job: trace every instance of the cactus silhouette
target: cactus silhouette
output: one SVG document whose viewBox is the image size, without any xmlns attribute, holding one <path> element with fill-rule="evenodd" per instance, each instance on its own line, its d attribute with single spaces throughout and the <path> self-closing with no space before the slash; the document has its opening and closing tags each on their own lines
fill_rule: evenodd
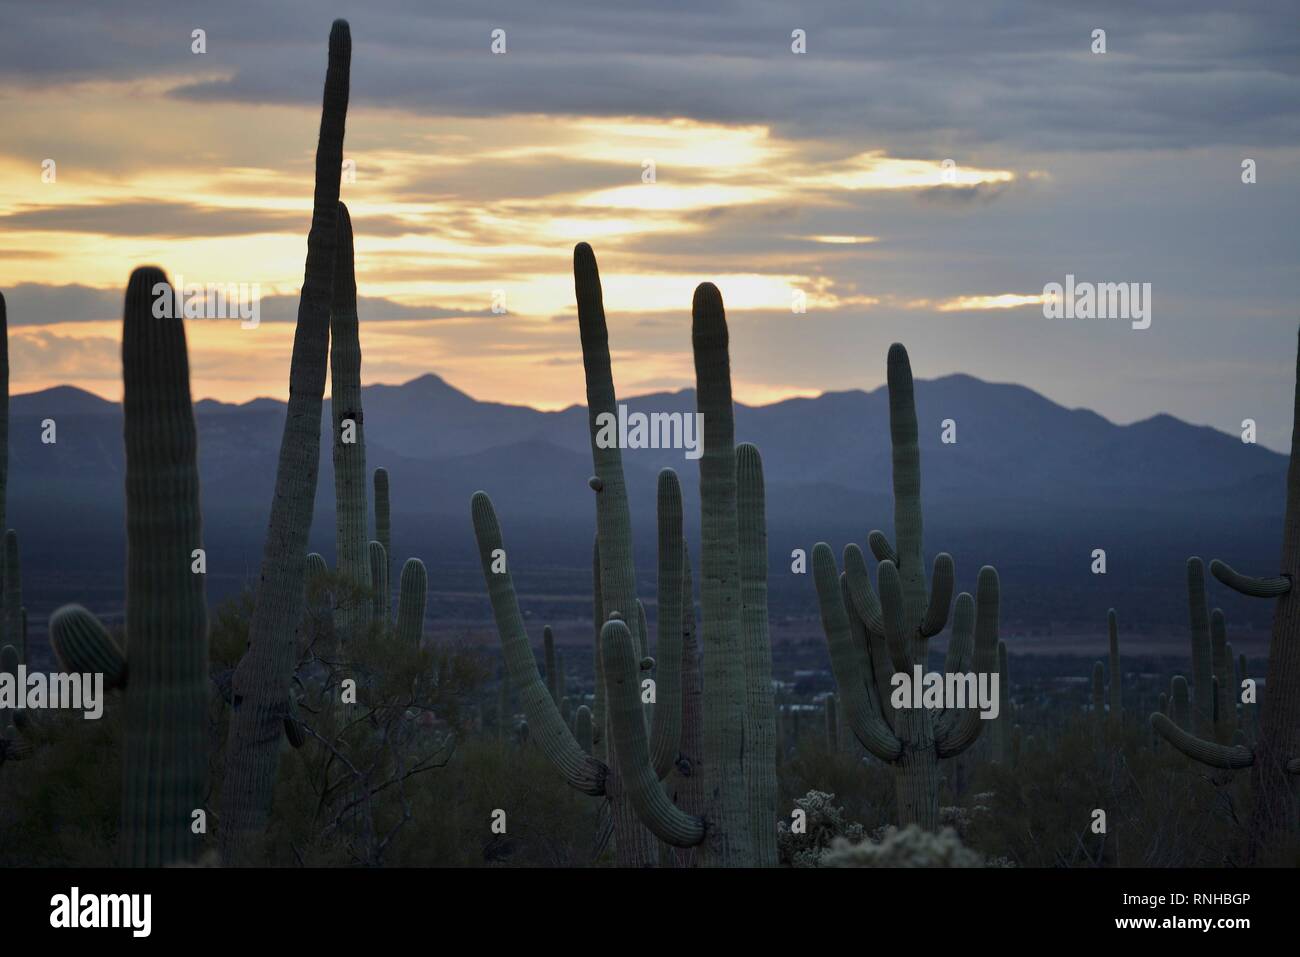
<svg viewBox="0 0 1300 957">
<path fill-rule="evenodd" d="M 647 637 L 644 610 L 636 599 L 628 507 L 620 448 L 600 440 L 602 414 L 617 414 L 598 270 L 590 247 L 580 243 L 573 257 L 586 380 L 597 511 L 597 540 L 593 551 L 594 605 L 598 635 L 595 745 L 606 740 L 605 761 L 587 753 L 571 736 L 540 676 L 524 631 L 510 575 L 495 511 L 486 493 L 475 493 L 472 510 L 483 570 L 513 684 L 522 686 L 525 715 L 548 757 L 575 789 L 610 796 L 618 862 L 640 866 L 658 859 L 643 827 L 671 846 L 699 849 L 695 860 L 706 865 L 776 864 L 775 766 L 766 601 L 766 557 L 741 552 L 765 546 L 761 466 L 755 449 L 734 446 L 727 329 L 720 295 L 709 283 L 697 288 L 692 317 L 699 409 L 704 415 L 704 451 L 700 464 L 705 596 L 702 752 L 688 771 L 705 779 L 703 814 L 687 813 L 674 804 L 661 781 L 681 762 L 682 727 L 692 718 L 683 699 L 684 606 L 692 606 L 686 570 L 680 483 L 672 469 L 660 472 L 658 491 L 659 554 L 656 701 L 649 736 L 641 694 Z M 758 685 L 766 685 L 767 714 L 747 713 L 762 705 Z"/>
<path fill-rule="evenodd" d="M 388 562 L 387 570 L 390 581 L 393 558 L 391 535 L 390 490 L 390 483 L 388 471 L 381 467 L 375 469 L 373 474 L 375 522 L 375 539 L 384 547 Z M 388 613 L 387 605 L 384 612 Z"/>
<path fill-rule="evenodd" d="M 980 735 L 981 721 L 974 707 L 938 713 L 924 708 L 892 708 L 890 700 L 891 679 L 895 673 L 913 674 L 913 665 L 925 668 L 929 639 L 941 632 L 947 622 L 953 586 L 953 562 L 945 552 L 936 556 L 928 592 L 924 568 L 918 437 L 911 368 L 903 345 L 891 345 L 887 363 L 897 548 L 879 531 L 871 531 L 867 541 L 878 562 L 878 594 L 873 590 L 863 553 L 855 543 L 844 548 L 845 573 L 840 576 L 829 544 L 818 542 L 813 551 L 814 577 L 836 683 L 850 728 L 868 752 L 893 767 L 901 826 L 915 823 L 930 831 L 939 827 L 939 760 L 963 753 Z M 993 567 L 985 566 L 979 571 L 976 599 L 963 592 L 954 608 L 953 639 L 959 649 L 971 649 L 971 656 L 947 662 L 951 671 L 998 672 L 998 577 Z"/>
<path fill-rule="evenodd" d="M 52 648 L 64 669 L 72 673 L 103 673 L 106 689 L 124 686 L 127 676 L 126 657 L 109 632 L 96 617 L 80 605 L 66 605 L 50 616 L 49 633 Z"/>
<path fill-rule="evenodd" d="M 1216 732 L 1212 722 L 1205 722 L 1205 708 L 1198 709 L 1199 720 L 1191 734 L 1158 712 L 1149 719 L 1157 732 L 1184 754 L 1208 766 L 1223 769 L 1251 769 L 1252 810 L 1248 827 L 1252 860 L 1259 855 L 1276 833 L 1300 830 L 1300 724 L 1300 597 L 1293 585 L 1300 572 L 1300 350 L 1298 346 L 1291 451 L 1287 479 L 1280 575 L 1268 578 L 1245 577 L 1220 560 L 1211 561 L 1210 571 L 1222 584 L 1246 596 L 1276 600 L 1264 687 L 1267 692 L 1260 708 L 1256 741 L 1253 746 L 1208 740 Z M 1201 671 L 1208 674 L 1213 666 L 1213 645 L 1207 633 L 1201 653 Z M 1211 683 L 1198 672 L 1197 694 Z M 1198 601 L 1191 597 L 1195 632 Z M 1193 577 L 1193 559 L 1189 561 L 1189 584 Z"/>
<path fill-rule="evenodd" d="M 3 604 L 4 618 L 3 639 L 15 645 L 19 649 L 22 662 L 28 661 L 28 652 L 23 625 L 22 582 L 18 533 L 13 529 L 9 529 L 4 533 L 3 562 Z"/>
<path fill-rule="evenodd" d="M 424 563 L 416 558 L 410 558 L 404 564 L 400 580 L 400 589 L 396 627 L 396 636 L 398 640 L 415 645 L 419 645 L 422 635 L 428 588 L 427 572 Z"/>
<path fill-rule="evenodd" d="M 386 630 L 388 624 L 387 615 L 387 607 L 389 603 L 388 560 L 384 546 L 377 541 L 369 541 L 368 546 L 368 560 L 372 590 L 371 611 L 368 620 L 377 622 Z"/>
<path fill-rule="evenodd" d="M 344 581 L 354 586 L 358 595 L 378 594 L 373 550 L 369 548 L 366 463 L 361 383 L 361 356 L 354 261 L 352 224 L 345 204 L 338 203 L 337 240 L 330 311 L 330 365 L 333 463 L 336 506 L 336 567 Z M 378 600 L 368 602 L 363 599 L 341 603 L 336 610 L 336 627 L 343 642 L 361 633 L 372 619 Z"/>
<path fill-rule="evenodd" d="M 305 559 L 319 472 L 321 420 L 329 348 L 330 304 L 338 234 L 338 217 L 343 141 L 349 90 L 351 41 L 348 23 L 339 19 L 332 25 L 316 165 L 312 220 L 290 371 L 290 394 L 278 463 L 269 526 L 249 633 L 249 649 L 236 669 L 232 686 L 234 704 L 228 738 L 220 833 L 223 863 L 230 865 L 251 863 L 255 845 L 264 834 L 279 762 L 279 742 L 297 650 L 294 633 L 301 623 L 305 590 Z"/>
</svg>

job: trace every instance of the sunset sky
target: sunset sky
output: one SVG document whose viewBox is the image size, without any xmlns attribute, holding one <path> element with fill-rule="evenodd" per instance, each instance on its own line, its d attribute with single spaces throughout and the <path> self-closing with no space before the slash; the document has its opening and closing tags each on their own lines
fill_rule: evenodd
<svg viewBox="0 0 1300 957">
<path fill-rule="evenodd" d="M 904 340 L 920 378 L 957 372 L 1024 385 L 1125 423 L 1163 411 L 1235 432 L 1244 416 L 1259 419 L 1261 442 L 1283 448 L 1288 440 L 1300 287 L 1300 5 L 1292 3 L 882 3 L 662 2 L 625 9 L 607 2 L 132 4 L 0 2 L 0 287 L 8 298 L 12 392 L 68 383 L 118 399 L 121 291 L 133 266 L 154 262 L 187 282 L 258 283 L 264 297 L 258 329 L 227 319 L 188 323 L 195 396 L 235 401 L 286 394 L 290 343 L 310 219 L 312 170 L 331 17 L 348 17 L 354 41 L 346 152 L 357 178 L 342 188 L 355 225 L 365 382 L 399 383 L 431 370 L 477 398 L 558 408 L 584 397 L 570 267 L 573 243 L 591 241 L 601 265 L 619 390 L 625 394 L 692 384 L 688 309 L 697 282 L 715 281 L 728 304 L 736 397 L 749 403 L 881 384 L 888 343 Z M 1152 283 L 1152 328 L 1135 332 L 1126 321 L 1043 319 L 1042 287 L 1070 275 L 1086 281 Z M 490 33 L 504 28 L 508 52 L 494 56 Z M 1241 162 L 1255 160 L 1258 183 L 1242 184 Z M 1090 52 L 1095 28 L 1106 30 L 1107 53 Z M 807 53 L 791 52 L 793 30 L 807 31 Z M 191 53 L 193 29 L 206 30 L 206 53 Z M 507 315 L 491 313 L 494 291 L 504 290 Z M 794 291 L 807 295 L 807 313 L 791 312 Z M 55 160 L 56 181 L 42 182 L 43 160 Z M 654 161 L 656 183 L 642 183 L 644 162 Z"/>
</svg>

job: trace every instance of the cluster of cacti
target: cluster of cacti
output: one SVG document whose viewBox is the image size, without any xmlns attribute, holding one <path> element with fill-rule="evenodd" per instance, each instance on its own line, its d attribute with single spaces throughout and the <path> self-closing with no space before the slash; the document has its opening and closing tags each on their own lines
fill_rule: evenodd
<svg viewBox="0 0 1300 957">
<path fill-rule="evenodd" d="M 575 742 L 540 674 L 522 623 L 495 511 L 486 493 L 473 496 L 472 513 L 483 570 L 510 676 L 538 742 L 569 783 L 585 793 L 611 797 L 617 858 L 624 864 L 645 865 L 659 858 L 645 828 L 670 846 L 698 848 L 697 860 L 706 865 L 770 865 L 776 863 L 775 748 L 766 600 L 766 544 L 761 462 L 753 446 L 735 446 L 726 321 L 719 291 L 707 283 L 697 289 L 692 309 L 698 407 L 704 422 L 704 449 L 701 461 L 704 650 L 699 709 L 692 711 L 682 693 L 692 680 L 683 651 L 683 606 L 693 605 L 688 591 L 680 486 L 675 472 L 665 469 L 659 479 L 658 664 L 652 725 L 648 740 L 642 699 L 647 633 L 645 614 L 636 597 L 628 505 L 620 448 L 598 441 L 600 416 L 617 413 L 599 276 L 592 250 L 583 243 L 575 249 L 574 272 L 586 380 L 597 517 L 597 538 L 593 562 L 598 643 L 594 747 L 605 745 L 604 761 Z M 704 787 L 689 794 L 670 785 L 676 804 L 661 781 L 683 762 Z M 698 734 L 700 752 L 687 757 L 681 753 L 681 741 Z"/>
<path fill-rule="evenodd" d="M 830 546 L 823 542 L 814 547 L 813 567 L 822 620 L 838 690 L 850 729 L 870 753 L 893 767 L 900 821 L 933 830 L 938 826 L 939 759 L 958 756 L 979 738 L 982 721 L 975 707 L 938 712 L 923 708 L 893 708 L 890 702 L 892 676 L 899 672 L 912 676 L 914 665 L 927 666 L 929 640 L 943 630 L 948 618 L 953 586 L 953 562 L 945 552 L 935 557 L 932 587 L 927 590 L 923 553 L 918 436 L 911 368 L 905 348 L 895 343 L 887 355 L 897 548 L 879 531 L 872 531 L 867 541 L 878 562 L 878 595 L 872 587 L 863 552 L 855 543 L 844 548 L 845 573 L 839 574 Z M 949 672 L 993 673 L 999 670 L 998 612 L 999 590 L 996 571 L 987 565 L 979 571 L 976 600 L 966 593 L 958 596 L 945 668 Z"/>
<path fill-rule="evenodd" d="M 1280 570 L 1277 576 L 1266 578 L 1246 577 L 1219 560 L 1211 561 L 1210 571 L 1222 584 L 1246 596 L 1276 600 L 1265 683 L 1266 696 L 1261 706 L 1255 745 L 1222 741 L 1228 733 L 1229 712 L 1235 722 L 1236 688 L 1230 698 L 1218 698 L 1222 721 L 1214 722 L 1212 670 L 1222 675 L 1219 680 L 1221 693 L 1229 679 L 1228 653 L 1221 622 L 1212 638 L 1204 626 L 1204 572 L 1198 558 L 1188 562 L 1193 638 L 1193 669 L 1196 682 L 1191 732 L 1157 711 L 1150 719 L 1154 729 L 1182 753 L 1208 766 L 1224 769 L 1251 768 L 1252 811 L 1249 826 L 1252 854 L 1257 854 L 1276 832 L 1300 830 L 1300 597 L 1293 585 L 1300 572 L 1300 350 L 1297 355 L 1293 425 Z"/>
</svg>

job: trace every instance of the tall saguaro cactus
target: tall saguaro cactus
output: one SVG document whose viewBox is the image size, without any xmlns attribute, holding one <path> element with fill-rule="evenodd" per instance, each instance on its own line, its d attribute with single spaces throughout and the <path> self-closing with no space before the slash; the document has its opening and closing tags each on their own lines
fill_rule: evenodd
<svg viewBox="0 0 1300 957">
<path fill-rule="evenodd" d="M 873 590 L 862 550 L 852 543 L 844 551 L 845 574 L 840 577 L 829 544 L 817 543 L 813 555 L 814 576 L 837 687 L 851 730 L 870 753 L 893 767 L 900 825 L 917 824 L 931 831 L 938 828 L 939 759 L 959 755 L 979 737 L 982 722 L 975 707 L 946 711 L 890 706 L 890 680 L 896 672 L 912 675 L 914 665 L 926 666 L 929 639 L 941 632 L 947 622 L 953 586 L 953 564 L 950 555 L 941 552 L 934 560 L 931 585 L 927 588 L 923 556 L 918 433 L 910 362 L 903 345 L 893 344 L 887 360 L 897 548 L 879 531 L 871 531 L 867 541 L 878 561 L 877 578 L 879 595 Z M 952 639 L 961 654 L 950 654 L 946 668 L 953 671 L 999 672 L 998 629 L 999 586 L 996 570 L 986 565 L 979 572 L 976 599 L 964 593 L 957 599 Z"/>
<path fill-rule="evenodd" d="M 355 586 L 360 596 L 376 587 L 374 557 L 369 548 L 366 467 L 361 385 L 361 356 L 354 261 L 352 224 L 345 204 L 338 204 L 337 241 L 330 312 L 330 369 L 332 424 L 332 447 L 336 508 L 336 535 L 337 569 L 344 580 Z M 372 619 L 373 602 L 359 598 L 343 602 L 336 612 L 336 627 L 344 641 L 362 633 Z"/>
<path fill-rule="evenodd" d="M 397 639 L 407 644 L 418 646 L 421 639 L 426 606 L 428 585 L 427 572 L 423 562 L 416 558 L 411 558 L 406 561 L 401 572 L 396 633 Z"/>
<path fill-rule="evenodd" d="M 1253 806 L 1249 826 L 1251 854 L 1257 857 L 1276 833 L 1300 831 L 1300 591 L 1294 586 L 1300 575 L 1300 352 L 1298 348 L 1291 451 L 1288 474 L 1280 574 L 1269 578 L 1245 577 L 1218 559 L 1211 562 L 1210 571 L 1222 584 L 1246 596 L 1276 600 L 1262 705 L 1255 746 L 1209 741 L 1204 725 L 1197 725 L 1193 734 L 1185 731 L 1159 712 L 1150 718 L 1155 730 L 1184 754 L 1208 766 L 1225 769 L 1250 768 Z"/>
<path fill-rule="evenodd" d="M 126 295 L 123 335 L 124 413 L 127 531 L 126 628 L 129 637 L 130 679 L 127 685 L 121 849 L 123 863 L 135 866 L 158 866 L 195 858 L 200 840 L 191 830 L 194 812 L 203 806 L 207 772 L 208 636 L 204 576 L 192 571 L 193 551 L 202 547 L 196 429 L 191 400 L 184 324 L 180 318 L 158 320 L 152 315 L 156 289 L 173 294 L 161 270 L 144 268 L 134 271 Z"/>
<path fill-rule="evenodd" d="M 584 243 L 575 249 L 575 276 L 586 376 L 597 502 L 597 543 L 594 552 L 595 609 L 599 632 L 597 718 L 605 717 L 608 764 L 588 755 L 570 735 L 540 677 L 523 629 L 494 509 L 484 493 L 474 495 L 473 515 L 483 569 L 513 683 L 524 686 L 524 705 L 530 724 L 540 725 L 542 747 L 574 788 L 611 798 L 619 863 L 641 865 L 653 862 L 644 828 L 673 847 L 697 847 L 700 864 L 743 865 L 775 863 L 775 784 L 766 595 L 765 538 L 761 466 L 755 449 L 734 446 L 727 331 L 720 295 L 710 284 L 701 285 L 695 296 L 693 333 L 697 370 L 697 397 L 705 424 L 701 479 L 704 532 L 702 573 L 705 607 L 702 745 L 693 765 L 680 752 L 684 724 L 694 735 L 694 697 L 684 702 L 683 687 L 699 688 L 684 672 L 682 642 L 691 601 L 683 536 L 680 486 L 674 471 L 661 471 L 658 490 L 659 578 L 657 700 L 649 737 L 641 697 L 645 618 L 636 598 L 630 548 L 630 521 L 619 448 L 598 440 L 601 413 L 617 414 L 599 279 L 593 254 Z M 673 803 L 661 782 L 674 767 L 690 781 L 702 780 L 702 814 L 688 813 Z M 766 716 L 749 713 L 761 704 L 764 683 L 769 704 Z M 770 838 L 754 835 L 754 830 L 771 830 Z M 770 860 L 759 849 L 771 846 Z"/>
<path fill-rule="evenodd" d="M 255 844 L 264 832 L 278 767 L 279 747 L 298 644 L 296 632 L 303 618 L 305 559 L 319 472 L 321 419 L 329 349 L 330 306 L 338 231 L 339 195 L 345 122 L 349 91 L 351 40 L 347 21 L 338 20 L 332 25 L 316 164 L 312 222 L 290 369 L 290 391 L 268 530 L 249 633 L 249 649 L 235 671 L 233 684 L 234 704 L 227 749 L 227 764 L 221 799 L 221 848 L 225 864 L 251 864 Z"/>
<path fill-rule="evenodd" d="M 373 474 L 375 523 L 375 539 L 383 545 L 388 561 L 388 568 L 390 581 L 393 556 L 391 534 L 390 477 L 386 469 L 380 467 L 375 469 Z"/>
</svg>

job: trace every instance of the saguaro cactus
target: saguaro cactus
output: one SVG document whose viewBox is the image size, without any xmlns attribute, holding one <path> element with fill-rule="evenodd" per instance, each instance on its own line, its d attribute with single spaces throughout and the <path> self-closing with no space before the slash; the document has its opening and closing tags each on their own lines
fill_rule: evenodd
<svg viewBox="0 0 1300 957">
<path fill-rule="evenodd" d="M 388 557 L 382 544 L 377 541 L 370 541 L 368 545 L 368 558 L 372 591 L 370 620 L 378 622 L 385 631 L 388 623 L 387 608 L 389 604 Z"/>
<path fill-rule="evenodd" d="M 428 585 L 426 569 L 422 561 L 416 558 L 409 558 L 404 565 L 401 573 L 396 632 L 396 637 L 402 642 L 416 645 L 420 643 L 426 606 Z"/>
<path fill-rule="evenodd" d="M 252 847 L 264 832 L 279 762 L 279 745 L 298 644 L 297 630 L 303 617 L 305 559 L 319 472 L 321 419 L 328 356 L 330 304 L 335 259 L 343 140 L 349 89 L 351 43 L 348 23 L 337 19 L 331 29 L 319 143 L 317 148 L 313 213 L 290 372 L 290 392 L 269 525 L 249 634 L 249 649 L 236 670 L 233 683 L 234 703 L 227 748 L 227 767 L 222 789 L 221 850 L 226 865 L 250 863 Z"/>
<path fill-rule="evenodd" d="M 597 502 L 596 609 L 600 632 L 597 670 L 603 689 L 609 764 L 588 757 L 567 732 L 543 684 L 525 638 L 508 572 L 492 570 L 492 559 L 504 554 L 495 514 L 485 494 L 475 494 L 473 509 L 481 559 L 512 679 L 530 689 L 523 704 L 531 724 L 543 724 L 543 748 L 575 788 L 611 797 L 619 863 L 646 864 L 656 860 L 639 834 L 642 824 L 673 847 L 698 847 L 699 863 L 721 865 L 775 863 L 775 776 L 771 716 L 746 716 L 758 684 L 747 672 L 754 660 L 767 655 L 766 608 L 765 565 L 754 556 L 743 560 L 741 551 L 763 542 L 761 466 L 755 451 L 734 448 L 726 323 L 718 290 L 706 283 L 696 291 L 693 326 L 699 407 L 705 423 L 701 481 L 704 520 L 705 660 L 702 752 L 690 775 L 703 775 L 706 808 L 699 817 L 674 805 L 660 782 L 677 759 L 683 719 L 681 649 L 683 603 L 690 603 L 685 577 L 680 490 L 675 472 L 663 470 L 659 486 L 659 594 L 657 700 L 649 739 L 640 695 L 644 621 L 636 600 L 630 546 L 630 527 L 620 450 L 598 440 L 601 413 L 617 414 L 598 273 L 591 249 L 584 244 L 575 249 L 575 275 L 587 386 Z M 755 793 L 774 795 L 771 809 L 759 816 L 750 804 Z M 754 829 L 770 832 L 771 860 L 763 857 L 766 835 L 755 838 Z M 756 779 L 763 774 L 773 777 L 770 788 Z M 744 650 L 745 639 L 757 643 L 751 653 Z"/>
<path fill-rule="evenodd" d="M 914 823 L 932 831 L 939 826 L 937 759 L 959 755 L 979 737 L 982 722 L 975 707 L 938 713 L 924 708 L 893 708 L 890 703 L 890 680 L 895 673 L 913 674 L 913 665 L 926 666 L 929 639 L 941 632 L 947 621 L 953 586 L 953 564 L 950 555 L 941 552 L 934 560 L 931 586 L 927 589 L 923 555 L 918 434 L 910 361 L 902 344 L 890 347 L 887 363 L 897 548 L 879 531 L 872 531 L 867 540 L 879 563 L 877 570 L 879 597 L 873 589 L 861 549 L 852 543 L 844 551 L 845 575 L 840 577 L 829 545 L 818 542 L 813 553 L 814 577 L 837 686 L 852 731 L 867 750 L 893 767 L 901 826 Z M 972 648 L 975 672 L 998 672 L 998 577 L 993 567 L 980 569 L 976 599 L 965 593 L 957 598 L 952 636 L 959 649 Z M 967 653 L 946 667 L 965 672 L 973 664 Z"/>
<path fill-rule="evenodd" d="M 51 646 L 66 671 L 74 673 L 103 673 L 106 688 L 120 687 L 125 684 L 127 673 L 125 656 L 109 632 L 94 615 L 81 606 L 73 604 L 61 607 L 49 619 L 49 633 Z"/>
<path fill-rule="evenodd" d="M 386 469 L 379 467 L 374 470 L 373 479 L 374 485 L 375 539 L 383 545 L 388 559 L 388 568 L 390 580 L 393 557 L 391 536 L 390 489 L 389 475 Z"/>
<path fill-rule="evenodd" d="M 28 656 L 23 626 L 22 599 L 22 582 L 18 534 L 14 529 L 8 529 L 4 535 L 4 579 L 3 586 L 4 608 L 4 639 L 15 645 L 19 649 L 22 661 L 27 662 Z"/>
<path fill-rule="evenodd" d="M 1108 615 L 1110 688 L 1109 693 L 1110 710 L 1109 719 L 1110 725 L 1116 728 L 1120 727 L 1123 719 L 1122 692 L 1122 672 L 1119 649 L 1117 615 L 1115 609 L 1109 609 Z"/>
<path fill-rule="evenodd" d="M 360 594 L 376 588 L 374 556 L 369 549 L 365 451 L 361 385 L 361 355 L 357 309 L 352 226 L 345 204 L 338 205 L 336 254 L 330 311 L 330 361 L 333 463 L 336 504 L 336 534 L 337 568 L 344 580 L 355 586 Z M 344 601 L 336 611 L 336 627 L 344 641 L 361 633 L 372 619 L 377 602 Z"/>
<path fill-rule="evenodd" d="M 1300 573 L 1300 354 L 1298 350 L 1291 451 L 1288 475 L 1280 575 L 1268 579 L 1243 576 L 1219 560 L 1211 561 L 1210 571 L 1221 583 L 1246 596 L 1276 600 L 1265 683 L 1266 695 L 1260 710 L 1257 740 L 1254 746 L 1226 744 L 1207 740 L 1205 731 L 1199 726 L 1194 735 L 1186 732 L 1159 713 L 1151 715 L 1151 723 L 1162 736 L 1187 756 L 1212 767 L 1230 769 L 1251 767 L 1251 791 L 1254 804 L 1249 825 L 1251 856 L 1256 857 L 1276 832 L 1300 829 L 1300 620 L 1300 597 L 1294 584 Z"/>
<path fill-rule="evenodd" d="M 191 832 L 192 814 L 204 804 L 207 773 L 208 637 L 203 575 L 192 572 L 192 550 L 202 548 L 196 430 L 192 407 L 184 325 L 180 318 L 159 320 L 152 315 L 157 288 L 173 293 L 160 269 L 144 268 L 134 271 L 126 294 L 123 346 L 127 535 L 126 615 L 131 671 L 126 693 L 126 721 L 121 840 L 122 862 L 135 866 L 158 866 L 194 858 L 202 840 Z"/>
</svg>

